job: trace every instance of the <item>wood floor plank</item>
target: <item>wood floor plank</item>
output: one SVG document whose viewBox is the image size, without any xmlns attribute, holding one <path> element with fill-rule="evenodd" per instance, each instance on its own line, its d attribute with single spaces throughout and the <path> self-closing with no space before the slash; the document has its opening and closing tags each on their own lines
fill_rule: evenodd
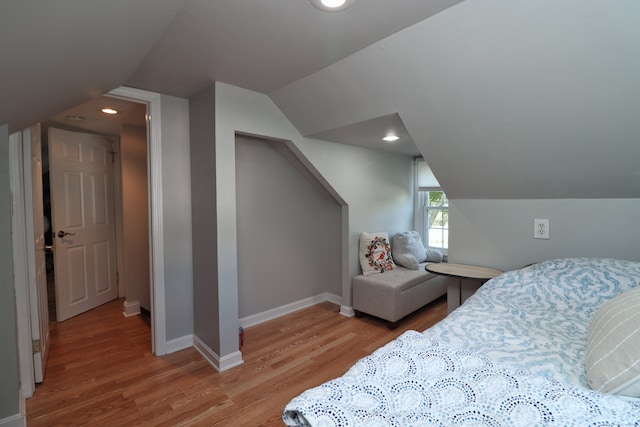
<svg viewBox="0 0 640 427">
<path fill-rule="evenodd" d="M 59 324 L 52 325 L 50 354 L 43 384 L 37 386 L 34 396 L 26 401 L 27 422 L 30 427 L 57 426 L 282 426 L 281 415 L 285 405 L 303 391 L 343 374 L 356 361 L 410 329 L 422 331 L 446 317 L 447 305 L 444 297 L 403 319 L 397 330 L 389 330 L 383 321 L 372 317 L 348 318 L 339 314 L 339 307 L 328 301 L 245 330 L 242 365 L 219 374 L 193 347 L 159 358 L 151 354 L 151 333 L 148 319 L 140 316 L 125 318 L 122 314 L 122 300 L 117 300 Z"/>
</svg>

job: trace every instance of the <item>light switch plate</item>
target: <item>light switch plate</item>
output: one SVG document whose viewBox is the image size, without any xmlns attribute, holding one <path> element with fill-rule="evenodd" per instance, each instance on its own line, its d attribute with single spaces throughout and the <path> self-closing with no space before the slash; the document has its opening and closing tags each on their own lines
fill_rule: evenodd
<svg viewBox="0 0 640 427">
<path fill-rule="evenodd" d="M 533 237 L 536 239 L 550 239 L 549 226 L 549 219 L 534 219 L 534 226 Z"/>
</svg>

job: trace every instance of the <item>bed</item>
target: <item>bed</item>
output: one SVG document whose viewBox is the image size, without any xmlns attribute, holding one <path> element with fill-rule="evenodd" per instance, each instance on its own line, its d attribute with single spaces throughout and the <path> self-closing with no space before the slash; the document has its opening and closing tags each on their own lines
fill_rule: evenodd
<svg viewBox="0 0 640 427">
<path fill-rule="evenodd" d="M 546 261 L 503 274 L 489 281 L 460 307 L 436 325 L 423 332 L 407 331 L 395 340 L 355 363 L 343 376 L 306 391 L 289 402 L 282 413 L 287 426 L 333 427 L 338 426 L 453 426 L 457 425 L 516 426 L 552 425 L 563 426 L 640 426 L 640 349 L 640 263 L 620 260 L 572 258 Z"/>
</svg>

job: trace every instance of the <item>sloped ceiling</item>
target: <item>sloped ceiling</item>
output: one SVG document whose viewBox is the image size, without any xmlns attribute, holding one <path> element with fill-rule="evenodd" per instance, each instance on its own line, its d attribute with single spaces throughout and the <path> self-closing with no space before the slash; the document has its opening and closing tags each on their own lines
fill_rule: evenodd
<svg viewBox="0 0 640 427">
<path fill-rule="evenodd" d="M 184 97 L 190 97 L 213 81 L 219 81 L 263 93 L 268 93 L 302 78 L 332 64 L 385 37 L 434 15 L 462 0 L 404 0 L 400 3 L 387 0 L 360 0 L 347 10 L 339 13 L 320 12 L 312 6 L 308 0 L 193 0 L 188 3 L 129 80 L 129 84 Z"/>
<path fill-rule="evenodd" d="M 567 198 L 640 197 L 640 24 L 640 2 L 629 0 L 606 2 L 598 0 L 465 0 L 402 0 L 360 0 L 344 14 L 319 13 L 305 0 L 115 0 L 99 3 L 82 0 L 4 0 L 0 5 L 0 51 L 3 67 L 0 82 L 0 123 L 8 123 L 14 132 L 123 85 L 189 98 L 216 80 L 268 94 L 304 136 L 360 145 L 378 144 L 380 127 L 390 123 L 403 127 L 410 144 L 408 155 L 422 153 L 451 198 Z"/>
<path fill-rule="evenodd" d="M 260 92 L 267 93 L 321 69 L 367 46 L 461 1 L 457 0 L 402 0 L 402 7 L 388 0 L 361 0 L 343 13 L 319 12 L 306 0 L 112 0 L 105 2 L 78 0 L 1 0 L 0 5 L 0 58 L 3 64 L 0 82 L 0 123 L 9 123 L 11 131 L 18 130 L 123 85 L 189 98 L 216 80 Z"/>
<path fill-rule="evenodd" d="M 272 98 L 303 134 L 311 135 L 396 111 L 450 198 L 640 198 L 640 3 L 633 1 L 600 2 L 591 0 L 539 1 L 467 1 L 385 39 L 325 69 L 272 93 Z"/>
<path fill-rule="evenodd" d="M 11 132 L 20 130 L 60 112 L 125 84 L 163 33 L 187 0 L 111 0 L 104 2 L 77 0 L 1 0 L 0 5 L 0 59 L 2 66 L 0 73 L 0 123 L 8 123 Z"/>
</svg>

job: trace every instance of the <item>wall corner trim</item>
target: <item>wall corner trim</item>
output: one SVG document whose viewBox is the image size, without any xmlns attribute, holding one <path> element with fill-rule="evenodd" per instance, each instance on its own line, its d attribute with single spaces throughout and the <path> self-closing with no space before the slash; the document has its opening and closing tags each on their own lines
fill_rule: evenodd
<svg viewBox="0 0 640 427">
<path fill-rule="evenodd" d="M 355 316 L 355 312 L 353 308 L 354 307 L 341 306 L 340 309 L 340 314 L 347 317 L 353 317 Z"/>
<path fill-rule="evenodd" d="M 331 302 L 337 305 L 341 305 L 342 301 L 342 297 L 329 293 L 323 293 L 300 300 L 259 313 L 241 318 L 239 321 L 241 327 L 245 328 L 257 325 L 311 306 L 327 301 Z"/>
<path fill-rule="evenodd" d="M 194 347 L 194 335 L 190 334 L 171 340 L 166 343 L 166 354 L 170 354 L 187 348 Z"/>
<path fill-rule="evenodd" d="M 219 356 L 199 338 L 197 336 L 193 336 L 193 346 L 217 371 L 222 372 L 224 371 L 240 365 L 244 363 L 241 352 L 237 351 L 229 355 L 221 357 Z"/>
<path fill-rule="evenodd" d="M 26 427 L 26 403 L 23 395 L 21 391 L 19 391 L 19 413 L 2 419 L 0 419 L 0 427 Z"/>
<path fill-rule="evenodd" d="M 124 317 L 130 317 L 141 314 L 140 304 L 140 301 L 124 301 L 123 306 L 123 313 Z"/>
<path fill-rule="evenodd" d="M 0 419 L 0 427 L 26 427 L 26 417 L 21 414 L 17 414 L 3 419 Z"/>
</svg>

